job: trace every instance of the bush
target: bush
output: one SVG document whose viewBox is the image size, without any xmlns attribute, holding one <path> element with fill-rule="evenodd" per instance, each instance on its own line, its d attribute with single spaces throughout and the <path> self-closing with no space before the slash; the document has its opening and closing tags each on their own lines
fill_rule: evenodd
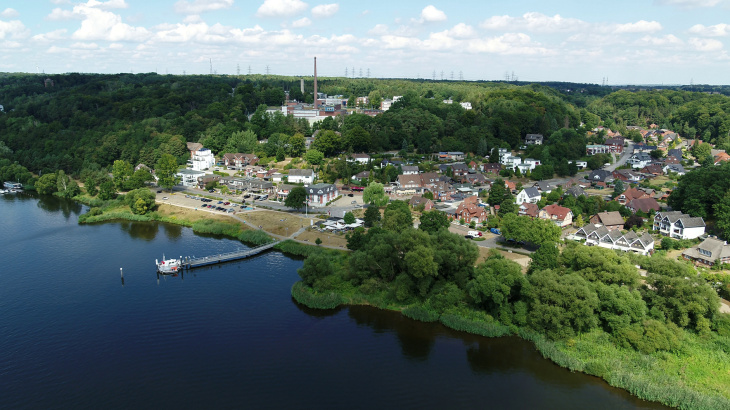
<svg viewBox="0 0 730 410">
<path fill-rule="evenodd" d="M 320 293 L 308 287 L 302 282 L 296 282 L 292 287 L 291 292 L 292 296 L 297 302 L 310 308 L 319 309 L 333 309 L 346 302 L 343 297 L 337 293 L 333 292 L 326 292 Z"/>
<path fill-rule="evenodd" d="M 270 243 L 274 241 L 266 232 L 259 230 L 245 230 L 238 234 L 237 239 L 245 243 L 256 245 L 264 245 Z"/>
<path fill-rule="evenodd" d="M 424 322 L 435 322 L 439 320 L 440 314 L 432 310 L 427 309 L 421 306 L 410 306 L 401 312 L 403 315 L 412 319 Z"/>
</svg>

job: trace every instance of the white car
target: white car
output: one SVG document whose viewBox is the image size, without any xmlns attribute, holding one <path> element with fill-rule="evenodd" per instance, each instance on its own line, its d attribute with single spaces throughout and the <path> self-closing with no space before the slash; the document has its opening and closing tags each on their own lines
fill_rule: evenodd
<svg viewBox="0 0 730 410">
<path fill-rule="evenodd" d="M 170 198 L 166 197 L 163 197 L 162 200 L 167 200 Z"/>
</svg>

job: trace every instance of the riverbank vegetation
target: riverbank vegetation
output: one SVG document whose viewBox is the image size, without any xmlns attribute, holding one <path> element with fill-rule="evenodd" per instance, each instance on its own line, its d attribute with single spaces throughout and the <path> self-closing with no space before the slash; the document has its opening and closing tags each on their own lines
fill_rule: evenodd
<svg viewBox="0 0 730 410">
<path fill-rule="evenodd" d="M 650 257 L 617 253 L 608 249 L 569 243 L 559 249 L 554 242 L 546 241 L 535 253 L 527 275 L 523 274 L 521 267 L 495 251 L 482 263 L 475 266 L 478 254 L 474 244 L 444 229 L 430 232 L 409 227 L 404 209 L 395 202 L 386 211 L 382 222 L 365 233 L 350 236 L 351 254 L 332 254 L 312 248 L 299 271 L 302 281 L 292 288 L 292 295 L 299 302 L 313 308 L 332 308 L 340 304 L 363 304 L 400 311 L 410 318 L 425 321 L 438 321 L 451 328 L 491 337 L 515 334 L 532 341 L 544 355 L 564 367 L 598 376 L 645 399 L 686 408 L 724 408 L 730 406 L 730 319 L 718 313 L 719 299 L 716 292 L 687 264 L 658 255 Z M 646 277 L 640 276 L 637 266 L 647 271 Z"/>
</svg>

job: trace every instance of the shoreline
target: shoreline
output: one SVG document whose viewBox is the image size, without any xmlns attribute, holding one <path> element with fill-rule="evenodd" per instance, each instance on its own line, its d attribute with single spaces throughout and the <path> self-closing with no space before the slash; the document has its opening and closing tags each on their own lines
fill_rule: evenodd
<svg viewBox="0 0 730 410">
<path fill-rule="evenodd" d="M 309 308 L 324 310 L 353 306 L 369 306 L 380 309 L 400 312 L 404 316 L 414 320 L 425 322 L 438 322 L 450 329 L 480 336 L 492 337 L 516 336 L 531 343 L 542 356 L 555 364 L 572 372 L 581 372 L 588 376 L 598 377 L 612 387 L 619 388 L 643 400 L 677 408 L 698 409 L 707 409 L 730 408 L 730 399 L 717 392 L 713 394 L 699 391 L 683 383 L 678 375 L 672 375 L 665 372 L 660 368 L 648 368 L 642 372 L 639 366 L 644 362 L 651 362 L 651 366 L 660 365 L 654 356 L 610 345 L 598 350 L 599 355 L 595 356 L 580 354 L 580 350 L 604 337 L 605 333 L 596 331 L 579 336 L 578 340 L 553 341 L 535 331 L 523 327 L 503 325 L 484 312 L 466 308 L 454 309 L 440 313 L 430 310 L 419 304 L 409 305 L 390 305 L 361 293 L 347 295 L 333 291 L 320 292 L 305 285 L 301 280 L 292 285 L 291 295 L 297 302 Z"/>
</svg>

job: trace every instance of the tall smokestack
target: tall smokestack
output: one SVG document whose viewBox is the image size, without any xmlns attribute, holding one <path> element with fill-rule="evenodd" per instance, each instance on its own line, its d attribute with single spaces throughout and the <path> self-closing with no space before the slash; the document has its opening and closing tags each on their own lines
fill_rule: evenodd
<svg viewBox="0 0 730 410">
<path fill-rule="evenodd" d="M 303 95 L 304 93 L 304 79 L 302 79 L 304 78 L 300 79 L 300 90 Z"/>
<path fill-rule="evenodd" d="M 317 76 L 317 70 L 316 57 L 314 57 L 314 108 L 317 109 L 318 101 L 318 95 Z"/>
</svg>

